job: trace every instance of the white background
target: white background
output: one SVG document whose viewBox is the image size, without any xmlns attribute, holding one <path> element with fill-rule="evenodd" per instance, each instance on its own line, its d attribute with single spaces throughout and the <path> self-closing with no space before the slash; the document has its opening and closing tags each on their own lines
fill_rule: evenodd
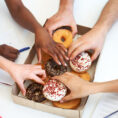
<svg viewBox="0 0 118 118">
<path fill-rule="evenodd" d="M 34 35 L 17 25 L 11 17 L 4 2 L 4 0 L 1 0 L 0 3 L 0 44 L 6 43 L 15 47 L 19 49 L 24 47 L 27 46 L 32 46 L 34 42 Z M 117 62 L 118 58 L 117 53 L 118 48 L 117 43 L 118 45 L 118 37 L 117 33 L 118 31 L 118 23 L 116 23 L 110 31 L 107 36 L 105 46 L 102 52 L 97 68 L 96 76 L 95 77 L 95 81 L 105 81 L 117 78 L 118 63 Z M 11 98 L 11 87 L 3 86 L 5 85 L 0 85 L 0 115 L 4 118 L 33 118 L 62 118 L 62 117 L 39 111 L 28 108 L 18 105 L 14 104 Z M 99 16 L 101 11 L 108 0 L 75 0 L 74 7 L 74 14 L 77 24 L 79 24 L 84 25 L 89 27 L 93 27 Z M 23 3 L 27 6 L 37 19 L 42 25 L 44 24 L 45 20 L 51 16 L 57 11 L 59 3 L 59 0 L 23 0 Z M 100 97 L 99 93 L 98 95 L 93 95 L 89 97 L 89 101 L 87 103 L 84 111 L 83 118 L 90 118 L 92 115 L 92 111 L 94 110 L 95 104 L 97 104 Z M 29 51 L 27 51 L 21 54 L 16 62 L 19 63 L 23 63 Z M 5 72 L 3 75 L 1 71 L 0 76 L 1 79 L 5 79 L 4 77 L 5 75 L 6 79 L 11 79 Z"/>
</svg>

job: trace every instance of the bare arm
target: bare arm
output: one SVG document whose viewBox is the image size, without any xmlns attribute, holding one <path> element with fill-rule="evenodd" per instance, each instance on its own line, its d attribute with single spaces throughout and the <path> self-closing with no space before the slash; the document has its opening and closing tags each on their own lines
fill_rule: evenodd
<svg viewBox="0 0 118 118">
<path fill-rule="evenodd" d="M 97 83 L 93 83 L 91 87 L 91 93 L 90 91 L 91 94 L 95 93 L 104 92 L 115 92 L 113 93 L 118 92 L 118 79 L 116 80 L 114 80 L 106 82 Z"/>
<path fill-rule="evenodd" d="M 103 47 L 104 43 L 107 33 L 115 21 L 118 20 L 118 0 L 109 0 L 105 7 L 104 8 L 100 16 L 100 17 L 95 25 L 92 30 L 87 33 L 78 39 L 79 40 L 74 41 L 69 49 L 69 53 L 68 54 L 70 58 L 71 59 L 75 58 L 78 54 L 84 51 L 86 51 L 90 49 L 92 49 L 94 52 L 91 58 L 92 60 L 92 61 L 96 59 L 100 53 Z"/>
<path fill-rule="evenodd" d="M 67 72 L 62 75 L 53 77 L 53 79 L 56 79 L 60 81 L 66 85 L 70 90 L 71 91 L 70 94 L 69 94 L 62 99 L 62 102 L 64 102 L 72 99 L 81 98 L 88 96 L 92 94 L 108 92 L 118 92 L 118 80 L 116 80 L 105 82 L 89 82 L 85 80 L 82 79 L 76 75 L 69 72 Z"/>
<path fill-rule="evenodd" d="M 19 24 L 25 28 L 29 30 L 30 30 L 30 31 L 35 33 L 36 31 L 37 30 L 43 28 L 41 26 L 34 17 L 31 13 L 23 4 L 21 0 L 5 0 L 9 10 L 12 16 L 18 24 Z"/>
<path fill-rule="evenodd" d="M 74 0 L 60 0 L 59 11 L 59 12 L 63 12 L 65 10 L 69 10 L 72 14 L 73 10 L 73 6 Z"/>
<path fill-rule="evenodd" d="M 62 63 L 65 67 L 66 63 L 65 60 L 69 59 L 68 58 L 66 55 L 66 49 L 61 45 L 60 47 L 60 44 L 53 41 L 46 29 L 41 26 L 34 17 L 31 13 L 23 4 L 21 0 L 6 0 L 6 3 L 10 12 L 12 16 L 19 25 L 20 23 L 20 25 L 34 33 L 35 33 L 35 44 L 36 48 L 39 61 L 40 64 L 41 60 L 41 49 L 46 53 L 53 57 L 53 59 L 54 59 L 56 63 L 61 65 Z"/>
<path fill-rule="evenodd" d="M 60 27 L 65 26 L 70 26 L 72 30 L 73 36 L 77 33 L 77 29 L 75 20 L 73 14 L 73 6 L 74 0 L 60 0 L 60 3 L 58 12 L 50 18 L 48 20 L 46 24 L 45 25 L 45 26 L 48 31 L 51 37 L 52 35 L 53 30 L 54 30 Z"/>
<path fill-rule="evenodd" d="M 109 28 L 110 29 L 114 22 L 118 20 L 118 0 L 109 0 L 105 7 L 104 8 L 100 16 L 100 17 L 94 27 L 97 27 L 95 26 L 99 27 L 104 28 L 106 32 L 104 33 L 108 32 Z"/>
<path fill-rule="evenodd" d="M 16 64 L 8 60 L 1 56 L 0 57 L 0 68 L 9 73 L 13 80 L 17 83 L 20 88 L 22 93 L 23 93 L 24 96 L 26 91 L 24 85 L 24 81 L 28 79 L 33 80 L 38 83 L 43 84 L 44 84 L 44 83 L 40 77 L 38 76 L 41 76 L 45 78 L 46 76 L 45 71 L 41 69 L 41 66 L 37 65 L 24 65 Z"/>
</svg>

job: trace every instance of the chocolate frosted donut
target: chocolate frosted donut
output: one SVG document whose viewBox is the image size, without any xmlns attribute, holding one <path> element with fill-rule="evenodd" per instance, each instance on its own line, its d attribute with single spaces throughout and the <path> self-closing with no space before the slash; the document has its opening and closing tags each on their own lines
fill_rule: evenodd
<svg viewBox="0 0 118 118">
<path fill-rule="evenodd" d="M 70 72 L 71 70 L 70 66 L 68 66 L 58 65 L 53 59 L 49 59 L 46 64 L 45 67 L 47 75 L 53 77 L 53 76 L 57 76 L 62 74 L 66 72 Z"/>
<path fill-rule="evenodd" d="M 41 102 L 45 100 L 46 100 L 46 99 L 43 94 L 42 92 L 43 86 L 43 85 L 37 83 L 33 83 L 29 85 L 26 90 L 26 97 L 30 100 L 32 100 L 36 102 Z"/>
</svg>

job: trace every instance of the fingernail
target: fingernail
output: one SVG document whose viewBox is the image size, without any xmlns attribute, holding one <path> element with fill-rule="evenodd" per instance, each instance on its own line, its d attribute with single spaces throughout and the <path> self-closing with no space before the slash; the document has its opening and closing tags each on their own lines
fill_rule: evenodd
<svg viewBox="0 0 118 118">
<path fill-rule="evenodd" d="M 66 62 L 64 65 L 67 66 Z"/>
<path fill-rule="evenodd" d="M 24 97 L 25 96 L 25 92 L 23 92 Z"/>
<path fill-rule="evenodd" d="M 61 100 L 60 103 L 63 103 L 65 101 Z"/>
<path fill-rule="evenodd" d="M 60 65 L 61 65 L 61 62 L 57 63 Z"/>
<path fill-rule="evenodd" d="M 66 59 L 69 60 L 68 56 Z"/>
</svg>

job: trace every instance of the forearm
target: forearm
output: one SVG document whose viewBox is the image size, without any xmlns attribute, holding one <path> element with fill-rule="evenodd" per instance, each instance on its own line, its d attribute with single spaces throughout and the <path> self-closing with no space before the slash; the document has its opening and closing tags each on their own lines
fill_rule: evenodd
<svg viewBox="0 0 118 118">
<path fill-rule="evenodd" d="M 99 83 L 95 82 L 97 83 L 91 83 L 90 90 L 90 94 L 94 94 L 104 92 L 102 93 L 106 92 L 104 93 L 109 92 L 118 92 L 118 80 L 112 80 L 114 81 L 103 82 Z"/>
<path fill-rule="evenodd" d="M 109 0 L 109 1 L 104 8 L 100 16 L 100 17 L 94 27 L 94 28 L 98 28 L 104 31 L 104 33 L 107 33 L 115 21 L 118 20 L 118 0 Z"/>
<path fill-rule="evenodd" d="M 73 12 L 73 4 L 74 0 L 60 0 L 59 12 L 68 11 L 69 12 Z"/>
<path fill-rule="evenodd" d="M 15 21 L 23 27 L 31 31 L 31 32 L 35 32 L 37 29 L 41 29 L 42 27 L 41 26 L 34 17 L 29 10 L 25 7 L 21 1 L 22 0 L 5 0 L 9 10 L 11 14 Z"/>
<path fill-rule="evenodd" d="M 14 63 L 1 56 L 0 57 L 0 68 L 9 73 L 10 69 L 11 68 L 12 68 Z"/>
</svg>

